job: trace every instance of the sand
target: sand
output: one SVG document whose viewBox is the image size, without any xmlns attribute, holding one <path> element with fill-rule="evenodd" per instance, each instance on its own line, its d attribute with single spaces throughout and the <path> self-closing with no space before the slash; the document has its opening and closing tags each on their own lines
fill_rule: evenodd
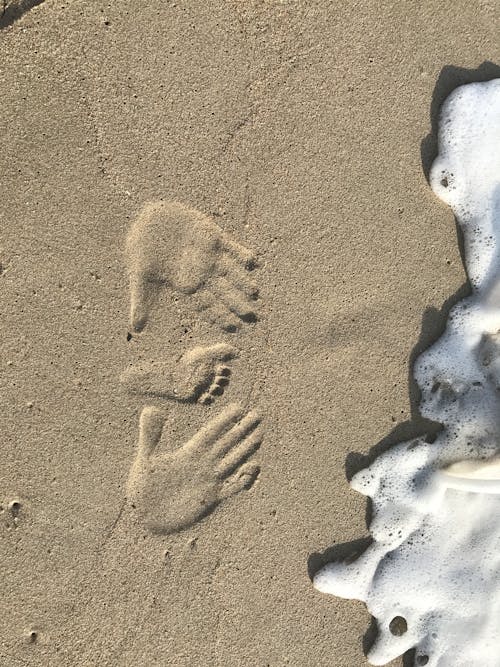
<svg viewBox="0 0 500 667">
<path fill-rule="evenodd" d="M 0 477 L 2 589 L 0 623 L 1 665 L 225 665 L 364 666 L 363 637 L 371 619 L 362 605 L 315 592 L 309 575 L 344 544 L 367 535 L 364 499 L 349 488 L 347 480 L 375 451 L 429 428 L 416 414 L 416 390 L 409 374 L 411 359 L 441 333 L 450 302 L 467 291 L 452 212 L 435 198 L 424 175 L 436 150 L 430 133 L 440 101 L 459 83 L 499 76 L 498 20 L 494 3 L 441 3 L 121 2 L 45 1 L 22 14 L 14 6 L 0 33 L 0 92 L 2 124 L 0 227 L 2 454 Z M 193 287 L 146 265 L 149 286 L 163 280 L 145 326 L 136 332 L 131 321 L 130 262 L 126 241 L 147 202 L 177 202 L 211 221 L 210 234 L 220 233 L 255 256 L 255 269 L 242 265 L 259 289 L 254 322 L 247 316 L 233 333 L 198 300 L 206 284 L 226 275 L 220 268 L 222 242 L 216 240 L 199 259 L 208 273 Z M 198 457 L 182 458 L 175 484 L 190 488 L 175 520 L 157 530 L 146 517 L 173 493 L 167 458 L 185 447 L 202 428 L 204 453 L 220 444 L 213 420 L 225 414 L 228 428 L 250 411 L 261 435 L 249 444 L 248 471 L 241 489 L 210 480 L 200 494 Z M 223 395 L 213 391 L 213 367 L 202 379 L 203 389 L 183 400 L 133 391 L 122 376 L 127 369 L 162 364 L 181 382 L 180 362 L 194 348 L 222 344 L 236 347 Z M 140 417 L 144 407 L 160 417 L 163 440 L 154 452 L 159 483 L 148 488 L 148 464 L 137 464 Z M 187 512 L 193 499 L 206 503 L 205 512 Z M 235 302 L 223 290 L 217 303 Z M 249 425 L 237 447 L 253 432 Z M 198 402 L 208 390 L 213 401 Z"/>
</svg>

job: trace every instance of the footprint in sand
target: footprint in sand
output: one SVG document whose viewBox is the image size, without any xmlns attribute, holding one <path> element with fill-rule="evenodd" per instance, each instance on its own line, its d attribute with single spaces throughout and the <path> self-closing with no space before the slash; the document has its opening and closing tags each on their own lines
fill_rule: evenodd
<svg viewBox="0 0 500 667">
<path fill-rule="evenodd" d="M 127 237 L 126 251 L 131 293 L 131 327 L 134 332 L 141 332 L 147 324 L 161 288 L 166 287 L 177 293 L 188 295 L 195 311 L 210 323 L 225 331 L 236 332 L 244 322 L 254 322 L 257 318 L 256 309 L 257 287 L 248 274 L 255 265 L 254 256 L 244 247 L 236 243 L 208 216 L 177 202 L 154 202 L 146 204 L 133 224 Z"/>
<path fill-rule="evenodd" d="M 215 396 L 219 396 L 223 394 L 225 386 L 229 383 L 229 378 L 231 371 L 228 363 L 239 354 L 236 347 L 223 343 L 205 347 L 197 347 L 184 354 L 174 366 L 171 362 L 159 361 L 146 362 L 132 366 L 122 373 L 120 380 L 129 391 L 140 394 L 159 397 L 183 402 L 196 401 L 206 404 L 212 402 Z"/>
<path fill-rule="evenodd" d="M 164 453 L 157 453 L 158 446 L 167 438 L 163 431 L 165 416 L 159 408 L 145 407 L 140 418 L 139 439 L 137 455 L 130 472 L 127 487 L 127 499 L 139 514 L 143 522 L 151 532 L 165 534 L 177 532 L 192 525 L 209 514 L 222 502 L 252 485 L 259 473 L 259 466 L 246 462 L 260 446 L 262 439 L 259 416 L 253 411 L 247 412 L 241 406 L 233 404 L 228 406 L 217 416 L 209 420 L 192 438 L 177 449 L 169 448 L 167 443 Z"/>
</svg>

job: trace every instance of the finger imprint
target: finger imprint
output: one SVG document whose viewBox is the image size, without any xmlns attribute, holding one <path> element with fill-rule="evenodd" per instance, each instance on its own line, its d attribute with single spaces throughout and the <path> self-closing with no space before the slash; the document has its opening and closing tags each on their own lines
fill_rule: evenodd
<svg viewBox="0 0 500 667">
<path fill-rule="evenodd" d="M 238 444 L 244 438 L 257 427 L 261 420 L 258 414 L 254 411 L 250 411 L 239 423 L 232 428 L 222 437 L 214 445 L 212 453 L 214 457 L 221 458 L 232 448 Z"/>
<path fill-rule="evenodd" d="M 244 293 L 249 299 L 257 299 L 259 291 L 256 283 L 251 278 L 248 272 L 244 269 L 231 258 L 227 257 L 219 262 L 218 269 L 220 276 L 220 280 L 225 280 Z"/>
<path fill-rule="evenodd" d="M 254 432 L 242 442 L 239 446 L 227 454 L 216 467 L 216 472 L 220 478 L 224 478 L 230 475 L 250 457 L 254 452 L 258 450 L 262 442 L 262 433 L 260 430 Z"/>
<path fill-rule="evenodd" d="M 229 377 L 225 376 L 216 375 L 213 384 L 222 387 L 227 386 L 229 383 Z"/>
<path fill-rule="evenodd" d="M 235 242 L 226 234 L 222 232 L 221 239 L 221 248 L 240 262 L 250 270 L 254 268 L 256 261 L 255 255 L 245 247 Z"/>
<path fill-rule="evenodd" d="M 214 383 L 210 386 L 209 391 L 209 393 L 213 396 L 221 396 L 224 392 L 224 388 Z"/>
<path fill-rule="evenodd" d="M 226 286 L 221 286 L 220 282 L 212 284 L 210 288 L 216 299 L 227 307 L 230 311 L 238 316 L 242 320 L 248 322 L 257 320 L 255 312 L 256 308 L 255 303 L 247 298 L 238 290 L 230 285 L 228 282 Z"/>
<path fill-rule="evenodd" d="M 199 450 L 208 448 L 226 431 L 239 421 L 244 413 L 244 409 L 239 404 L 230 404 L 218 415 L 212 419 L 198 431 L 188 443 L 190 448 Z"/>
<path fill-rule="evenodd" d="M 260 472 L 260 467 L 255 464 L 244 464 L 234 476 L 230 478 L 222 484 L 221 495 L 222 498 L 228 498 L 243 490 L 248 489 L 253 485 Z"/>
</svg>

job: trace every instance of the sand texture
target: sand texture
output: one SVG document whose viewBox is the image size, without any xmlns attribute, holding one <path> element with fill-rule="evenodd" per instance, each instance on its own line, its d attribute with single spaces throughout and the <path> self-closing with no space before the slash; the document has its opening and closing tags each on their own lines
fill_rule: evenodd
<svg viewBox="0 0 500 667">
<path fill-rule="evenodd" d="M 433 195 L 425 177 L 434 155 L 438 104 L 457 84 L 500 76 L 499 11 L 495 2 L 374 2 L 184 1 L 6 0 L 0 7 L 0 104 L 2 123 L 0 162 L 1 415 L 0 518 L 0 667 L 45 666 L 362 667 L 373 630 L 364 605 L 318 593 L 309 579 L 324 561 L 362 549 L 366 534 L 366 499 L 349 488 L 347 479 L 390 445 L 426 431 L 430 426 L 416 413 L 417 392 L 410 374 L 412 359 L 441 334 L 450 304 L 467 293 L 453 213 Z"/>
</svg>

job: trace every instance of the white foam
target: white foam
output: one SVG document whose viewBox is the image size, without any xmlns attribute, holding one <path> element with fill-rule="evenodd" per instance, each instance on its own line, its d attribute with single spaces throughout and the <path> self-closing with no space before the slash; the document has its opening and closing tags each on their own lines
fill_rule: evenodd
<svg viewBox="0 0 500 667">
<path fill-rule="evenodd" d="M 421 414 L 444 425 L 433 444 L 422 438 L 398 445 L 377 458 L 371 466 L 356 475 L 350 485 L 373 500 L 373 518 L 369 530 L 375 541 L 355 563 L 331 563 L 317 573 L 313 584 L 323 592 L 364 601 L 379 625 L 379 635 L 367 658 L 374 665 L 383 665 L 415 646 L 417 665 L 448 667 L 500 667 L 500 78 L 489 82 L 469 84 L 456 89 L 443 104 L 439 126 L 439 154 L 432 167 L 430 182 L 435 193 L 452 207 L 464 237 L 465 263 L 473 294 L 456 305 L 450 313 L 445 332 L 437 342 L 417 359 L 413 373 L 422 393 Z"/>
</svg>

